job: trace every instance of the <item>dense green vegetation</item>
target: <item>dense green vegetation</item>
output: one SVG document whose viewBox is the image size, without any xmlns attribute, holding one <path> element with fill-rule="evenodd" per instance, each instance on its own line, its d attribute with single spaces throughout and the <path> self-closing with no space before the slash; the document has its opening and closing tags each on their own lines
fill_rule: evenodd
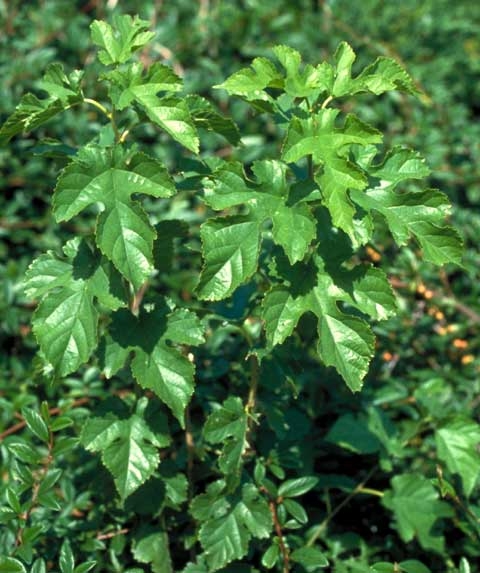
<svg viewBox="0 0 480 573">
<path fill-rule="evenodd" d="M 479 121 L 480 8 L 470 2 L 286 1 L 52 2 L 0 2 L 0 91 L 1 130 L 0 303 L 0 572 L 177 572 L 332 571 L 339 572 L 474 573 L 480 556 L 479 425 L 480 226 Z M 104 23 L 121 14 L 139 14 L 146 22 L 128 41 L 128 25 L 120 44 L 131 48 L 112 52 Z M 227 285 L 220 274 L 226 261 L 217 241 L 230 232 L 245 255 L 235 278 Z M 75 300 L 82 296 L 82 333 L 75 350 L 58 351 Z M 144 242 L 120 254 L 114 242 L 129 224 Z M 46 117 L 28 99 L 20 113 L 14 111 L 27 91 L 46 101 Z M 296 50 L 309 65 L 330 62 L 338 79 L 329 83 L 329 64 L 298 70 Z M 99 187 L 75 203 L 94 176 L 109 172 Z M 140 178 L 145 189 L 140 206 L 130 196 Z M 455 225 L 464 240 L 462 265 L 455 235 L 446 225 Z M 403 220 L 395 215 L 390 199 L 410 208 Z M 331 337 L 324 325 L 328 317 L 341 326 Z M 266 58 L 254 73 L 245 71 L 256 57 Z M 438 189 L 454 203 L 450 216 L 445 196 L 427 189 Z M 116 227 L 112 215 L 129 211 Z M 382 63 L 357 76 L 380 56 Z M 335 128 L 326 121 L 338 113 Z"/>
</svg>

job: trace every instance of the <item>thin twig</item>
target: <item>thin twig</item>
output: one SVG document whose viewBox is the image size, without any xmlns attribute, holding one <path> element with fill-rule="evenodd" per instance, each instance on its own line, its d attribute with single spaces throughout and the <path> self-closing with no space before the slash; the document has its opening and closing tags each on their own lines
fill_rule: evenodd
<svg viewBox="0 0 480 573">
<path fill-rule="evenodd" d="M 268 503 L 274 525 L 275 530 L 278 540 L 280 552 L 282 556 L 283 564 L 282 573 L 289 573 L 290 569 L 290 557 L 288 548 L 285 541 L 281 525 L 278 517 L 277 508 L 277 499 L 272 499 L 268 491 L 265 487 L 261 487 L 260 490 L 261 491 L 269 496 Z"/>
<path fill-rule="evenodd" d="M 96 535 L 96 539 L 99 540 L 104 540 L 113 538 L 117 536 L 126 534 L 130 531 L 128 528 L 124 528 L 119 530 L 112 532 L 100 534 L 100 533 Z"/>
<path fill-rule="evenodd" d="M 357 494 L 364 493 L 371 493 L 374 491 L 376 496 L 380 496 L 381 492 L 377 490 L 371 490 L 364 487 L 378 469 L 376 464 L 368 473 L 362 482 L 358 484 L 350 493 L 317 527 L 307 543 L 308 548 L 312 546 L 330 522 Z"/>
<path fill-rule="evenodd" d="M 187 470 L 188 492 L 188 498 L 189 504 L 193 498 L 194 493 L 193 484 L 193 471 L 194 467 L 195 445 L 193 437 L 189 406 L 187 405 L 185 412 L 185 441 L 187 453 Z"/>
</svg>

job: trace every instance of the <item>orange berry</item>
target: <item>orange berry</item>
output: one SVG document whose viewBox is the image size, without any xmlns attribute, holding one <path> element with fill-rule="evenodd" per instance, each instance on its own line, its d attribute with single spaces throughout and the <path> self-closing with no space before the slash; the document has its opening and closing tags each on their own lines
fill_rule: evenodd
<svg viewBox="0 0 480 573">
<path fill-rule="evenodd" d="M 465 365 L 472 363 L 475 359 L 475 358 L 472 354 L 468 354 L 461 357 L 461 363 Z"/>
<path fill-rule="evenodd" d="M 468 342 L 465 340 L 459 338 L 455 338 L 452 343 L 454 347 L 455 348 L 460 349 L 464 349 L 468 347 Z"/>
</svg>

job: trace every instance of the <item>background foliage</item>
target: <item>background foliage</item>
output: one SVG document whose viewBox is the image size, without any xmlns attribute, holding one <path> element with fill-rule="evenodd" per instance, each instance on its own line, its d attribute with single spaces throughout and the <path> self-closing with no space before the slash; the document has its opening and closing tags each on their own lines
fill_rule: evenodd
<svg viewBox="0 0 480 573">
<path fill-rule="evenodd" d="M 377 326 L 378 351 L 362 393 L 352 396 L 332 369 L 321 369 L 313 354 L 292 362 L 288 356 L 305 356 L 311 324 L 303 324 L 304 340 L 293 339 L 282 356 L 285 372 L 267 372 L 260 383 L 266 404 L 271 394 L 280 405 L 267 413 L 269 430 L 258 437 L 256 456 L 262 457 L 274 483 L 314 474 L 320 479 L 301 499 L 302 506 L 285 504 L 292 517 L 303 525 L 307 508 L 308 523 L 301 533 L 311 545 L 318 544 L 336 572 L 360 572 L 379 562 L 402 562 L 405 571 L 422 571 L 417 559 L 434 571 L 475 571 L 480 552 L 479 459 L 479 262 L 480 202 L 478 96 L 480 8 L 470 2 L 424 1 L 306 2 L 273 1 L 79 2 L 56 0 L 48 2 L 1 2 L 0 88 L 2 120 L 12 111 L 25 91 L 38 90 L 41 73 L 51 61 L 62 61 L 67 70 L 82 67 L 93 60 L 88 28 L 93 19 L 109 18 L 114 12 L 137 13 L 151 22 L 157 38 L 142 56 L 145 62 L 166 61 L 185 80 L 187 92 L 202 93 L 235 118 L 244 136 L 236 158 L 248 162 L 274 155 L 279 136 L 266 117 L 253 115 L 241 101 L 226 103 L 221 92 L 212 93 L 210 88 L 258 55 L 267 55 L 273 45 L 284 43 L 297 48 L 308 62 L 329 59 L 339 41 L 347 40 L 358 54 L 359 67 L 384 54 L 403 62 L 424 93 L 420 101 L 395 92 L 379 99 L 365 96 L 354 103 L 356 113 L 386 133 L 385 147 L 406 142 L 422 152 L 431 167 L 430 185 L 447 193 L 454 203 L 453 221 L 460 229 L 466 244 L 464 268 L 446 267 L 440 271 L 423 262 L 413 247 L 399 252 L 387 236 L 365 254 L 388 274 L 402 307 L 399 317 Z M 0 150 L 2 181 L 0 231 L 1 285 L 0 430 L 2 516 L 18 511 L 20 501 L 12 485 L 20 466 L 13 459 L 34 465 L 43 444 L 51 481 L 39 487 L 19 558 L 29 565 L 34 557 L 43 557 L 52 570 L 72 571 L 69 546 L 84 571 L 93 560 L 97 571 L 125 572 L 134 567 L 163 573 L 166 564 L 156 558 L 165 542 L 155 525 L 181 531 L 181 538 L 169 540 L 174 570 L 181 570 L 192 554 L 187 542 L 195 533 L 176 511 L 211 480 L 217 442 L 214 430 L 201 434 L 204 416 L 231 394 L 245 395 L 245 340 L 256 336 L 257 321 L 244 315 L 253 290 L 243 287 L 230 303 L 218 303 L 215 311 L 239 325 L 219 324 L 197 356 L 199 385 L 189 413 L 195 460 L 193 493 L 188 491 L 185 473 L 192 456 L 181 429 L 174 427 L 176 458 L 162 463 L 162 474 L 147 492 L 123 505 L 115 499 L 113 482 L 96 457 L 78 446 L 78 437 L 96 403 L 107 394 L 128 399 L 128 373 L 121 373 L 106 385 L 95 365 L 54 385 L 48 384 L 35 357 L 36 345 L 30 328 L 33 308 L 21 289 L 25 271 L 32 258 L 49 248 L 57 251 L 66 239 L 89 231 L 90 220 L 79 218 L 58 227 L 50 216 L 50 201 L 60 157 L 101 131 L 101 116 L 94 110 L 86 114 L 73 111 Z M 143 146 L 173 169 L 189 169 L 181 163 L 179 149 L 147 127 L 136 135 Z M 174 273 L 165 276 L 165 285 L 178 301 L 190 300 L 197 277 L 182 264 L 185 245 L 177 250 Z M 170 215 L 196 224 L 203 220 L 205 207 L 179 193 L 172 202 Z M 250 556 L 252 567 L 229 567 L 228 571 L 247 571 L 269 565 L 268 542 L 261 552 Z M 6 553 L 18 532 L 4 526 L 0 531 L 0 553 Z M 47 439 L 38 411 L 51 420 L 60 437 L 52 445 Z M 229 157 L 230 147 L 212 135 L 204 146 Z M 16 565 L 4 558 L 0 571 L 16 571 Z M 38 146 L 43 135 L 52 139 L 48 149 Z"/>
</svg>

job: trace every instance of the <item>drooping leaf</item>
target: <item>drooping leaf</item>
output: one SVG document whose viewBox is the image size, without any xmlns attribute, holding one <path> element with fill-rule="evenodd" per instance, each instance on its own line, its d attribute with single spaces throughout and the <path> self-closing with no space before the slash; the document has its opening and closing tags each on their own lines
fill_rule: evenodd
<svg viewBox="0 0 480 573">
<path fill-rule="evenodd" d="M 412 192 L 398 193 L 390 189 L 378 187 L 361 192 L 351 190 L 351 197 L 359 205 L 368 210 L 377 210 L 384 216 L 388 226 L 396 242 L 400 245 L 404 245 L 410 237 L 415 237 L 423 251 L 424 259 L 439 265 L 452 262 L 460 265 L 462 256 L 462 243 L 457 231 L 443 222 L 450 211 L 450 203 L 445 195 L 435 190 L 428 190 L 416 193 Z"/>
<path fill-rule="evenodd" d="M 240 141 L 240 132 L 238 127 L 232 119 L 221 114 L 215 108 L 207 99 L 196 95 L 189 95 L 186 100 L 190 113 L 192 119 L 196 127 L 205 129 L 209 131 L 214 132 L 222 136 L 232 145 L 237 145 Z"/>
<path fill-rule="evenodd" d="M 63 68 L 60 64 L 55 63 L 48 67 L 41 84 L 42 88 L 48 93 L 49 97 L 41 100 L 32 94 L 25 94 L 13 113 L 0 128 L 0 142 L 5 143 L 17 134 L 30 131 L 41 125 L 73 105 L 82 101 L 83 97 L 80 82 L 84 72 L 74 71 L 68 76 L 64 73 Z"/>
<path fill-rule="evenodd" d="M 91 205 L 99 203 L 103 209 L 97 219 L 96 240 L 98 247 L 115 266 L 133 285 L 136 290 L 147 280 L 153 269 L 153 243 L 155 232 L 140 204 L 132 199 L 132 194 L 146 194 L 160 198 L 171 196 L 176 190 L 173 182 L 160 162 L 139 152 L 129 158 L 120 147 L 104 148 L 92 145 L 84 148 L 72 162 L 62 173 L 58 181 L 54 197 L 54 212 L 58 221 L 68 220 Z"/>
</svg>

